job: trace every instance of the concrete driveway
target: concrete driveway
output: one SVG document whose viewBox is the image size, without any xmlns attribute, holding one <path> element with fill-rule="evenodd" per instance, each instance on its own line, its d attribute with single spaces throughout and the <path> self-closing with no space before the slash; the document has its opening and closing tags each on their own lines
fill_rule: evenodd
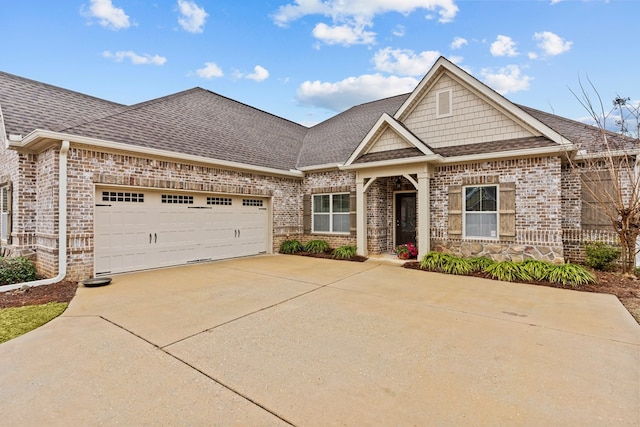
<svg viewBox="0 0 640 427">
<path fill-rule="evenodd" d="M 115 276 L 112 284 L 102 288 L 80 288 L 66 313 L 43 327 L 0 346 L 0 423 L 13 426 L 58 425 L 207 425 L 260 426 L 283 425 L 313 426 L 414 425 L 640 425 L 640 328 L 614 296 L 433 274 L 370 262 L 354 263 L 289 256 L 271 255 Z"/>
</svg>

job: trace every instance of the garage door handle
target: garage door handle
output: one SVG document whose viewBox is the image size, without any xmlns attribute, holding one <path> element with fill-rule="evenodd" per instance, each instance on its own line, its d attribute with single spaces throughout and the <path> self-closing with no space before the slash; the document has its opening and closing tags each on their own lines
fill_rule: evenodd
<svg viewBox="0 0 640 427">
<path fill-rule="evenodd" d="M 149 237 L 149 242 L 151 245 L 152 241 L 152 235 L 150 232 Z"/>
<path fill-rule="evenodd" d="M 240 229 L 238 229 L 237 232 L 237 237 L 240 237 Z"/>
<path fill-rule="evenodd" d="M 154 233 L 154 239 L 155 237 L 154 243 L 157 243 L 157 235 L 158 234 Z"/>
</svg>

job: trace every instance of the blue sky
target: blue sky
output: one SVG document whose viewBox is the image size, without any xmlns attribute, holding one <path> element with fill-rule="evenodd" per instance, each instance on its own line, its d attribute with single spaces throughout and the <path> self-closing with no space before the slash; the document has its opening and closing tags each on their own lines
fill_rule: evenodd
<svg viewBox="0 0 640 427">
<path fill-rule="evenodd" d="M 608 110 L 615 95 L 639 99 L 638 71 L 637 20 L 640 13 L 640 1 L 563 1 L 349 0 L 266 0 L 261 2 L 229 0 L 78 0 L 57 1 L 45 0 L 4 0 L 1 10 L 4 39 L 0 61 L 0 70 L 124 104 L 134 104 L 198 86 L 304 125 L 316 124 L 355 104 L 411 91 L 439 56 L 445 56 L 514 102 L 576 119 L 588 116 L 569 89 L 580 91 L 579 79 L 593 81 Z"/>
</svg>

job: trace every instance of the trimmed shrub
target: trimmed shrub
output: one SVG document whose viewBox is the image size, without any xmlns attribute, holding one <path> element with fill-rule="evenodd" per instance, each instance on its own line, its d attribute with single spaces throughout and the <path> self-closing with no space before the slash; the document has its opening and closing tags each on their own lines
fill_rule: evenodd
<svg viewBox="0 0 640 427">
<path fill-rule="evenodd" d="M 304 246 L 304 250 L 307 252 L 312 253 L 322 253 L 326 252 L 330 250 L 330 246 L 329 245 L 326 241 L 322 240 L 311 240 Z"/>
<path fill-rule="evenodd" d="M 513 282 L 516 281 L 525 281 L 532 280 L 531 276 L 523 266 L 522 263 L 511 261 L 501 261 L 488 266 L 483 271 L 492 278 L 497 280 Z"/>
<path fill-rule="evenodd" d="M 580 265 L 569 263 L 554 266 L 548 274 L 548 280 L 553 283 L 565 285 L 569 285 L 573 287 L 578 287 L 590 283 L 595 283 L 596 279 L 594 275 L 582 266 Z"/>
<path fill-rule="evenodd" d="M 37 279 L 37 272 L 34 263 L 25 257 L 15 257 L 9 258 L 5 257 L 0 259 L 0 285 L 6 285 L 25 282 L 33 281 Z"/>
<path fill-rule="evenodd" d="M 304 247 L 299 240 L 286 240 L 281 243 L 279 250 L 280 253 L 285 254 L 294 254 L 303 250 Z"/>
<path fill-rule="evenodd" d="M 621 255 L 621 250 L 617 248 L 602 242 L 592 242 L 584 245 L 586 258 L 585 263 L 588 266 L 601 271 L 612 271 L 615 267 L 615 263 Z"/>
<path fill-rule="evenodd" d="M 338 259 L 350 259 L 356 255 L 357 253 L 357 248 L 356 246 L 348 245 L 344 245 L 346 246 L 341 246 L 335 249 L 332 254 L 333 258 Z"/>
</svg>

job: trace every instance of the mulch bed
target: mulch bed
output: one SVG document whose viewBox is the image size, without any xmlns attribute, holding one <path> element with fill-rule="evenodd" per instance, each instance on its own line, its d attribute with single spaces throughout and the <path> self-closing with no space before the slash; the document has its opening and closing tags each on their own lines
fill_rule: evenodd
<svg viewBox="0 0 640 427">
<path fill-rule="evenodd" d="M 51 302 L 70 302 L 75 295 L 78 284 L 77 282 L 64 281 L 55 284 L 30 287 L 4 292 L 0 292 L 0 309 L 5 308 L 44 304 Z"/>
<path fill-rule="evenodd" d="M 348 259 L 341 259 L 333 258 L 331 251 L 323 253 L 315 253 L 300 251 L 295 254 L 295 255 L 311 257 L 319 258 L 330 259 L 341 261 L 364 262 L 369 258 L 362 256 L 356 255 Z"/>
</svg>

